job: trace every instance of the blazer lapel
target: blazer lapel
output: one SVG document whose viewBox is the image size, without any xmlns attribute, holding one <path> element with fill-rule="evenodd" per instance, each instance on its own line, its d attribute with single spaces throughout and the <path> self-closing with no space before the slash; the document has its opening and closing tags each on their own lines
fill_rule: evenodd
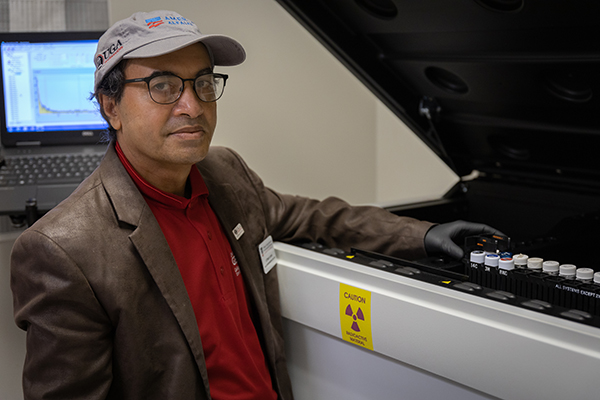
<svg viewBox="0 0 600 400">
<path fill-rule="evenodd" d="M 262 337 L 262 342 L 265 348 L 267 358 L 273 369 L 276 364 L 275 358 L 276 352 L 274 345 L 271 319 L 266 292 L 265 276 L 261 267 L 261 262 L 259 256 L 258 245 L 266 232 L 264 226 L 257 226 L 251 223 L 249 218 L 244 214 L 243 195 L 239 193 L 228 183 L 222 183 L 213 178 L 210 170 L 199 164 L 200 171 L 209 190 L 209 203 L 217 216 L 221 224 L 240 266 L 248 292 L 257 315 L 260 320 L 257 330 Z M 233 234 L 233 230 L 239 223 L 246 231 L 239 239 Z M 276 279 L 276 270 L 269 273 L 268 279 Z"/>
<path fill-rule="evenodd" d="M 220 221 L 238 261 L 246 284 L 246 288 L 257 316 L 256 328 L 264 350 L 266 359 L 271 371 L 279 371 L 280 367 L 278 356 L 283 353 L 283 339 L 276 329 L 283 330 L 280 325 L 274 326 L 273 317 L 277 322 L 281 313 L 279 306 L 279 299 L 276 267 L 265 276 L 262 269 L 257 245 L 268 235 L 265 225 L 253 220 L 256 216 L 246 215 L 244 203 L 247 199 L 244 190 L 222 182 L 227 180 L 218 178 L 219 165 L 207 168 L 201 162 L 198 166 L 209 190 L 209 203 Z M 278 387 L 280 392 L 285 390 L 287 378 L 276 373 L 272 375 L 273 384 Z M 232 231 L 240 223 L 246 232 L 238 240 Z"/>
<path fill-rule="evenodd" d="M 240 264 L 243 273 L 246 277 L 246 283 L 254 299 L 260 299 L 260 303 L 265 304 L 266 300 L 264 283 L 262 275 L 262 271 L 255 268 L 250 268 L 251 263 L 247 258 L 247 252 L 256 251 L 258 255 L 257 243 L 252 243 L 248 231 L 238 239 L 237 239 L 233 233 L 234 228 L 239 224 L 245 229 L 252 228 L 245 223 L 247 220 L 242 212 L 237 211 L 243 209 L 241 204 L 233 188 L 228 184 L 219 184 L 206 177 L 205 181 L 209 190 L 209 204 L 219 219 L 233 251 Z"/>
<path fill-rule="evenodd" d="M 177 265 L 160 227 L 148 205 L 122 165 L 113 146 L 109 146 L 105 159 L 101 165 L 100 173 L 107 193 L 112 202 L 116 216 L 120 223 L 130 225 L 133 230 L 129 237 L 172 311 L 185 337 L 194 356 L 204 382 L 205 387 L 208 391 L 208 381 L 201 341 L 193 309 L 182 278 Z"/>
</svg>

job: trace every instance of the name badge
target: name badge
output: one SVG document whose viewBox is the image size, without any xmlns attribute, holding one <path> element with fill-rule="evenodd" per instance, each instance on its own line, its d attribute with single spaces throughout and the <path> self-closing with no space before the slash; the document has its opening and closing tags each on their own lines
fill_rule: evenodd
<svg viewBox="0 0 600 400">
<path fill-rule="evenodd" d="M 234 228 L 232 231 L 236 240 L 239 240 L 240 238 L 245 232 L 241 224 L 239 222 Z"/>
<path fill-rule="evenodd" d="M 273 241 L 272 237 L 268 236 L 263 242 L 258 245 L 258 248 L 265 275 L 277 264 L 277 261 Z"/>
</svg>

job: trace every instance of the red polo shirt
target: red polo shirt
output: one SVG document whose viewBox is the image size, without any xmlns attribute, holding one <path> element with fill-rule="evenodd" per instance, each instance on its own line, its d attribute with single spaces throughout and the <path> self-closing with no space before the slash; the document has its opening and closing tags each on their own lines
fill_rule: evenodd
<svg viewBox="0 0 600 400">
<path fill-rule="evenodd" d="M 185 285 L 194 310 L 202 342 L 212 398 L 216 400 L 276 399 L 277 395 L 272 388 L 271 380 L 257 334 L 249 314 L 244 284 L 239 266 L 218 220 L 208 202 L 208 190 L 197 168 L 192 166 L 189 178 L 192 193 L 189 199 L 161 191 L 147 183 L 131 166 L 117 142 L 116 148 L 119 158 L 141 192 L 157 220 L 174 256 Z"/>
</svg>

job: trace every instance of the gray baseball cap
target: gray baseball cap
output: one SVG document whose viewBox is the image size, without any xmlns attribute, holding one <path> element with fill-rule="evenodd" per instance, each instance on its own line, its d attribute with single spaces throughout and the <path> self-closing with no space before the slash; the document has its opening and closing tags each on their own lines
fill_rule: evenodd
<svg viewBox="0 0 600 400">
<path fill-rule="evenodd" d="M 150 12 L 138 12 L 128 18 L 117 22 L 106 31 L 99 40 L 94 60 L 96 68 L 94 89 L 97 90 L 98 86 L 107 73 L 115 67 L 122 59 L 154 57 L 170 53 L 195 43 L 202 42 L 208 49 L 214 65 L 231 66 L 241 64 L 246 58 L 245 50 L 239 42 L 225 35 L 209 34 L 202 34 L 193 22 L 172 11 L 159 10 Z"/>
</svg>

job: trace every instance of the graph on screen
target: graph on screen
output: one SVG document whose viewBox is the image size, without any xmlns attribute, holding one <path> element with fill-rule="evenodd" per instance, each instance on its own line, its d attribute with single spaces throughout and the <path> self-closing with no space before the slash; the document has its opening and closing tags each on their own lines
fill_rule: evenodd
<svg viewBox="0 0 600 400">
<path fill-rule="evenodd" d="M 52 122 L 57 119 L 85 122 L 98 113 L 97 109 L 87 96 L 80 95 L 93 92 L 93 71 L 81 70 L 83 71 L 74 71 L 67 74 L 62 71 L 41 71 L 34 73 L 33 80 L 34 100 L 37 104 L 37 114 L 36 119 L 40 122 Z M 81 94 L 79 95 L 66 95 L 64 94 Z"/>
</svg>

